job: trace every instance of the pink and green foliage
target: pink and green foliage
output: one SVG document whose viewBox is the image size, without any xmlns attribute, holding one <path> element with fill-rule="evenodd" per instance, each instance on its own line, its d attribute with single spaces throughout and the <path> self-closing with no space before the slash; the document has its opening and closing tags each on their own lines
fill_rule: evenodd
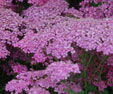
<svg viewBox="0 0 113 94">
<path fill-rule="evenodd" d="M 88 17 L 99 18 L 109 17 L 113 17 L 113 11 L 112 13 L 113 9 L 113 3 L 112 5 L 113 1 L 111 0 L 82 0 L 84 1 L 80 2 L 80 7 L 81 5 L 80 12 L 81 10 L 84 14 L 84 17 Z"/>
<path fill-rule="evenodd" d="M 22 10 L 21 13 L 16 13 L 15 11 L 18 4 L 22 4 L 23 0 L 16 0 L 16 7 L 12 0 L 0 0 L 0 72 L 2 72 L 11 77 L 12 78 L 8 79 L 4 86 L 6 91 L 10 92 L 10 94 L 109 94 L 109 88 L 112 89 L 113 83 L 113 27 L 112 9 L 112 5 L 109 4 L 113 1 L 99 0 L 85 0 L 80 3 L 81 7 L 79 11 L 73 8 L 68 8 L 69 4 L 64 0 L 27 0 L 30 5 L 27 9 Z M 102 11 L 106 9 L 110 11 Z M 3 92 L 1 88 L 0 93 Z M 100 19 L 94 19 L 96 18 L 102 18 Z"/>
</svg>

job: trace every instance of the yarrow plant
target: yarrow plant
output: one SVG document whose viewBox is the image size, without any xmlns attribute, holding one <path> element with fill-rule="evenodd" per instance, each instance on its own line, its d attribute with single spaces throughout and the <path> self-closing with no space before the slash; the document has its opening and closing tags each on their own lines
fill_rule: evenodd
<svg viewBox="0 0 113 94">
<path fill-rule="evenodd" d="M 113 57 L 113 31 L 112 5 L 109 4 L 113 1 L 99 0 L 84 0 L 78 4 L 81 6 L 78 10 L 73 7 L 69 8 L 69 4 L 64 0 L 26 0 L 28 1 L 22 0 L 0 0 L 0 71 L 1 75 L 0 79 L 1 83 L 0 88 L 0 94 L 61 94 L 109 94 L 113 93 L 113 61 L 112 63 Z M 106 9 L 110 11 L 106 11 Z"/>
<path fill-rule="evenodd" d="M 80 12 L 81 10 L 84 14 L 84 17 L 93 17 L 99 19 L 100 18 L 109 17 L 113 17 L 113 12 L 112 14 L 113 9 L 112 11 L 113 7 L 113 4 L 112 6 L 113 1 L 111 0 L 82 0 L 84 1 L 80 2 L 80 7 L 81 5 Z"/>
</svg>

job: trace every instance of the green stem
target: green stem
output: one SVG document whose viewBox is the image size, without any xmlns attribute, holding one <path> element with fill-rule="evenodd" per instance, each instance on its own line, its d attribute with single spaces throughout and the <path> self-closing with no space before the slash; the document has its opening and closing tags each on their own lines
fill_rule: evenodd
<svg viewBox="0 0 113 94">
<path fill-rule="evenodd" d="M 86 60 L 88 56 L 87 51 L 86 53 L 83 49 L 82 59 L 82 63 L 84 68 L 83 73 L 84 82 L 85 86 L 85 94 L 88 94 L 87 83 L 87 69 L 89 65 L 90 64 L 95 52 L 95 51 L 91 54 L 89 59 L 88 62 Z"/>
<path fill-rule="evenodd" d="M 5 85 L 1 90 L 0 88 L 0 92 L 1 92 L 5 90 Z"/>
<path fill-rule="evenodd" d="M 86 69 L 86 71 L 88 67 L 91 62 L 93 56 L 95 52 L 95 50 L 91 55 L 89 59 L 87 64 Z"/>
<path fill-rule="evenodd" d="M 84 77 L 85 89 L 85 94 L 88 94 L 87 85 L 87 79 L 86 68 L 84 66 L 84 72 L 83 70 Z"/>
<path fill-rule="evenodd" d="M 92 75 L 91 81 L 92 81 L 94 77 L 98 70 L 98 69 L 101 65 L 102 63 L 104 67 L 104 62 L 106 61 L 107 57 L 106 55 L 105 55 L 99 65 L 94 72 L 93 77 Z M 100 72 L 99 76 L 100 76 L 102 72 L 101 72 Z M 103 69 L 102 67 L 101 71 L 103 70 Z"/>
<path fill-rule="evenodd" d="M 103 61 L 102 67 L 98 76 L 98 80 L 100 80 L 101 75 L 103 71 L 105 63 L 104 64 L 105 60 L 106 62 L 107 56 L 104 56 Z"/>
<path fill-rule="evenodd" d="M 86 75 L 87 77 L 86 71 L 87 67 L 85 63 L 86 63 L 86 57 L 87 59 L 86 53 L 83 49 L 82 58 L 82 62 L 84 70 L 83 71 L 83 75 L 85 87 L 85 94 L 88 94 L 87 85 L 87 78 Z"/>
</svg>

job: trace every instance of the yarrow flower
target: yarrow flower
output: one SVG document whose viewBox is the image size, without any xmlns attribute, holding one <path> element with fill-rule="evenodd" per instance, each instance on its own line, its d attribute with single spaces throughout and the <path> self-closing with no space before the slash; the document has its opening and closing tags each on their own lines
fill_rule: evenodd
<svg viewBox="0 0 113 94">
<path fill-rule="evenodd" d="M 12 94 L 13 94 L 13 91 L 15 91 L 16 93 L 20 93 L 23 91 L 21 90 L 25 90 L 29 94 L 32 94 L 28 92 L 47 92 L 48 91 L 44 91 L 42 88 L 42 87 L 45 88 L 53 87 L 55 88 L 60 81 L 65 79 L 65 80 L 71 75 L 68 75 L 72 72 L 76 74 L 81 72 L 80 71 L 79 68 L 77 64 L 73 64 L 70 62 L 69 61 L 66 63 L 62 61 L 60 62 L 55 62 L 51 64 L 43 71 L 36 71 L 20 73 L 16 78 L 18 79 L 10 81 L 6 86 L 6 91 L 8 91 L 12 92 Z M 40 89 L 37 89 L 37 91 L 32 91 L 37 88 L 40 88 Z M 14 85 L 13 85 L 16 81 L 18 83 Z M 31 89 L 30 90 L 29 85 L 31 85 Z M 13 87 L 11 86 L 15 86 L 16 88 L 16 89 Z M 21 88 L 22 83 L 23 81 L 23 85 Z M 42 91 L 40 90 L 41 89 L 42 89 Z M 45 93 L 40 93 L 43 94 Z"/>
<path fill-rule="evenodd" d="M 1 57 L 4 58 L 8 55 L 9 55 L 9 53 L 7 49 L 6 48 L 6 43 L 10 45 L 11 44 L 15 43 L 19 40 L 18 36 L 22 36 L 22 32 L 19 31 L 19 26 L 23 25 L 22 24 L 22 17 L 21 17 L 17 14 L 9 9 L 0 8 L 0 50 L 3 50 L 1 51 L 0 51 L 1 55 L 0 53 L 0 59 Z"/>
<path fill-rule="evenodd" d="M 75 93 L 82 91 L 84 79 L 80 78 L 80 79 L 76 78 L 76 74 L 80 73 L 85 69 L 81 62 L 82 48 L 89 52 L 87 57 L 89 57 L 90 51 L 96 50 L 95 55 L 98 59 L 97 62 L 95 58 L 94 62 L 94 66 L 90 63 L 86 71 L 89 74 L 87 78 L 87 84 L 91 81 L 93 85 L 97 86 L 100 91 L 102 91 L 109 86 L 113 85 L 112 75 L 113 76 L 112 68 L 113 40 L 113 18 L 104 18 L 104 16 L 110 17 L 112 14 L 109 10 L 109 13 L 105 10 L 104 13 L 100 11 L 102 11 L 107 8 L 111 1 L 103 2 L 104 3 L 96 8 L 90 6 L 91 1 L 85 0 L 81 4 L 82 8 L 80 10 L 76 10 L 73 8 L 68 8 L 69 4 L 64 0 L 27 0 L 30 6 L 28 9 L 22 11 L 20 15 L 17 13 L 0 5 L 0 59 L 7 64 L 1 65 L 1 68 L 9 74 L 14 75 L 14 73 L 18 73 L 15 79 L 13 79 L 7 83 L 5 90 L 11 92 L 11 94 L 19 94 L 24 92 L 28 94 L 50 94 L 49 89 L 54 87 L 54 91 L 60 94 L 65 93 L 64 89 L 68 89 L 66 83 L 72 88 Z M 102 80 L 98 82 L 89 80 L 92 75 L 95 70 L 91 67 L 97 67 L 101 63 L 100 60 L 102 60 L 101 53 L 97 54 L 96 53 L 101 52 L 105 55 L 110 55 L 104 66 L 104 70 L 102 73 L 106 72 L 106 81 Z M 44 68 L 43 70 L 37 69 L 37 66 L 41 63 Z M 16 0 L 18 4 L 22 4 L 23 0 Z M 102 68 L 101 64 L 97 70 L 97 71 L 101 72 L 100 68 Z M 101 1 L 97 0 L 93 0 L 97 4 Z M 87 62 L 91 58 L 85 58 Z M 7 67 L 10 67 L 13 71 L 9 72 L 10 69 Z M 35 66 L 31 64 L 36 64 L 36 69 L 33 67 Z M 19 64 L 24 62 L 26 65 Z M 95 16 L 97 12 L 99 14 L 96 16 Z M 96 18 L 101 18 L 103 19 L 94 19 Z M 98 76 L 97 73 L 94 78 Z M 10 0 L 9 4 L 13 1 Z M 87 16 L 88 18 L 83 18 Z M 95 17 L 91 19 L 90 17 Z M 7 54 L 9 56 L 7 59 Z M 71 82 L 68 81 L 71 79 Z M 93 60 L 91 59 L 92 63 Z M 109 7 L 112 8 L 112 6 Z M 83 14 L 86 13 L 86 15 Z M 65 81 L 65 83 L 62 82 Z"/>
<path fill-rule="evenodd" d="M 111 0 L 84 0 L 81 2 L 80 3 L 81 8 L 78 10 L 80 11 L 85 15 L 82 17 L 91 17 L 99 19 L 107 17 L 113 17 L 113 12 L 112 14 L 113 8 L 113 4 L 112 6 L 113 1 Z"/>
<path fill-rule="evenodd" d="M 107 86 L 104 81 L 101 81 L 97 82 L 93 82 L 94 85 L 97 86 L 100 91 L 104 91 L 104 88 L 107 88 Z"/>
<path fill-rule="evenodd" d="M 58 82 L 61 80 L 66 79 L 71 75 L 69 73 L 73 72 L 74 73 L 80 73 L 79 68 L 80 67 L 76 64 L 71 64 L 71 62 L 67 62 L 67 63 L 61 61 L 59 62 L 53 63 L 48 66 L 46 70 L 46 75 L 47 73 L 53 82 L 55 81 Z"/>
<path fill-rule="evenodd" d="M 22 93 L 24 89 L 25 90 L 27 91 L 29 88 L 27 87 L 31 84 L 27 81 L 21 80 L 13 80 L 9 82 L 8 83 L 6 86 L 5 90 L 8 91 L 10 90 L 11 94 L 17 94 Z M 14 92 L 15 93 L 13 93 L 13 92 Z"/>
</svg>

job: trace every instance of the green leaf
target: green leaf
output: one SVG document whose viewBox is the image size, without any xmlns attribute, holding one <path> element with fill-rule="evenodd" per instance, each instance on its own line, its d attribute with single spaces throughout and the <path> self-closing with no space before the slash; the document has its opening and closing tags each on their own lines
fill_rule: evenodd
<svg viewBox="0 0 113 94">
<path fill-rule="evenodd" d="M 97 91 L 97 87 L 96 87 L 92 85 L 88 85 L 87 88 L 89 91 Z"/>
<path fill-rule="evenodd" d="M 83 91 L 79 92 L 76 94 L 85 94 L 85 92 Z"/>
<path fill-rule="evenodd" d="M 65 89 L 63 90 L 67 93 L 73 93 L 71 90 Z"/>
<path fill-rule="evenodd" d="M 101 2 L 97 4 L 96 5 L 93 1 L 91 4 L 93 7 L 97 7 L 101 5 L 103 4 Z"/>
<path fill-rule="evenodd" d="M 76 78 L 81 78 L 81 74 L 76 74 Z"/>
<path fill-rule="evenodd" d="M 104 90 L 103 94 L 109 94 L 108 90 Z"/>
<path fill-rule="evenodd" d="M 69 3 L 70 0 L 67 0 L 65 1 Z"/>
<path fill-rule="evenodd" d="M 75 93 L 72 89 L 73 88 L 69 87 L 71 89 L 64 89 L 64 90 L 66 93 L 75 94 Z"/>
<path fill-rule="evenodd" d="M 61 82 L 65 83 L 67 81 L 63 80 Z"/>
</svg>

